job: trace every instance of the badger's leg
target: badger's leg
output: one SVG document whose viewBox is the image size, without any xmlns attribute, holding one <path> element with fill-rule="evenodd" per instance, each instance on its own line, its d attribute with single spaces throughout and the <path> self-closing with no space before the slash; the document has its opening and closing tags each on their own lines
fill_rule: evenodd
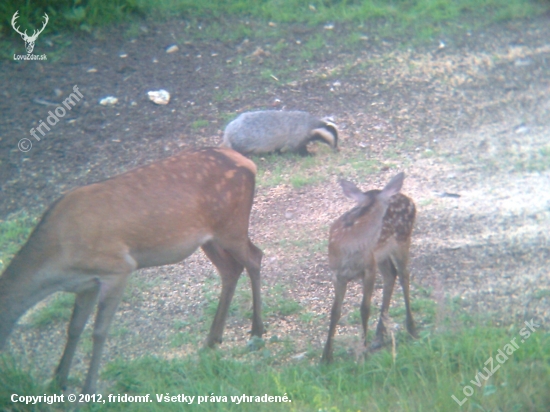
<svg viewBox="0 0 550 412">
<path fill-rule="evenodd" d="M 298 148 L 298 153 L 299 155 L 304 157 L 307 156 L 311 156 L 311 154 L 307 149 L 307 144 L 303 145 Z"/>
</svg>

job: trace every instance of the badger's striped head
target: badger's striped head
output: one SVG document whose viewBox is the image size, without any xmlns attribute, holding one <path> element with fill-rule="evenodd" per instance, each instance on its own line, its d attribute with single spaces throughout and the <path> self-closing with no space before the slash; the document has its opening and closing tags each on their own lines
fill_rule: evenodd
<svg viewBox="0 0 550 412">
<path fill-rule="evenodd" d="M 338 132 L 336 124 L 328 119 L 322 119 L 322 126 L 312 130 L 311 135 L 311 141 L 316 140 L 321 141 L 327 144 L 331 147 L 336 151 L 338 151 Z"/>
</svg>

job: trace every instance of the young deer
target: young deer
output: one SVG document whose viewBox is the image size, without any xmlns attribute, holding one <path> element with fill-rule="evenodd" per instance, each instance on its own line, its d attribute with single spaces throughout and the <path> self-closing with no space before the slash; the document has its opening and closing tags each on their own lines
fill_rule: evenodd
<svg viewBox="0 0 550 412">
<path fill-rule="evenodd" d="M 264 331 L 261 318 L 260 273 L 262 251 L 252 244 L 248 236 L 249 218 L 254 197 L 256 165 L 231 149 L 208 148 L 187 151 L 101 182 L 79 188 L 63 196 L 48 209 L 26 243 L 14 258 L 0 278 L 0 350 L 4 345 L 16 322 L 31 307 L 57 290 L 76 293 L 74 309 L 68 329 L 68 340 L 54 378 L 62 388 L 66 384 L 71 363 L 80 335 L 95 304 L 99 300 L 93 334 L 93 353 L 82 393 L 95 393 L 102 352 L 109 328 L 130 274 L 137 269 L 175 263 L 185 259 L 200 247 L 219 271 L 222 281 L 222 290 L 217 311 L 206 341 L 208 347 L 221 342 L 228 309 L 240 274 L 246 268 L 251 281 L 253 300 L 252 334 L 261 337 Z"/>
<path fill-rule="evenodd" d="M 406 309 L 406 323 L 408 332 L 415 338 L 416 333 L 409 302 L 409 273 L 407 267 L 411 235 L 416 212 L 414 203 L 410 198 L 399 193 L 404 179 L 404 173 L 399 173 L 381 190 L 360 191 L 353 183 L 343 180 L 340 183 L 346 196 L 356 201 L 357 205 L 334 222 L 330 229 L 329 242 L 329 266 L 334 273 L 335 297 L 331 312 L 329 332 L 322 358 L 322 362 L 331 362 L 333 358 L 333 338 L 341 313 L 341 307 L 349 280 L 360 278 L 363 283 L 363 298 L 360 309 L 365 343 L 367 335 L 367 323 L 369 318 L 371 297 L 374 285 L 377 264 L 383 276 L 383 303 L 373 348 L 382 345 L 386 329 L 384 324 L 393 291 L 396 276 L 398 276 L 403 289 Z"/>
</svg>

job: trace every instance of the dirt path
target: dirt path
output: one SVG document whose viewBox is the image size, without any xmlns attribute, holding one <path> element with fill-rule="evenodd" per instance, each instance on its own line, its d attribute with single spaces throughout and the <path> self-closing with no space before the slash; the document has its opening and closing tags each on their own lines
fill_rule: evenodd
<svg viewBox="0 0 550 412">
<path fill-rule="evenodd" d="M 68 46 L 63 36 L 36 45 L 52 55 L 48 62 L 0 63 L 2 90 L 0 126 L 0 218 L 21 210 L 37 213 L 65 191 L 171 154 L 182 147 L 219 144 L 222 126 L 239 111 L 265 107 L 307 110 L 318 115 L 333 115 L 341 129 L 341 164 L 359 155 L 390 167 L 375 167 L 369 178 L 358 183 L 364 189 L 381 186 L 398 168 L 408 173 L 404 191 L 415 199 L 419 210 L 412 251 L 413 300 L 420 302 L 414 310 L 422 329 L 438 326 L 445 315 L 483 313 L 506 325 L 535 317 L 548 327 L 550 319 L 550 58 L 550 26 L 547 19 L 498 25 L 459 39 L 442 39 L 443 43 L 407 50 L 398 43 L 377 39 L 347 47 L 337 38 L 349 33 L 335 29 L 333 40 L 302 64 L 304 69 L 289 71 L 305 37 L 316 35 L 314 30 L 289 29 L 287 37 L 268 43 L 257 41 L 232 42 L 192 40 L 184 23 L 144 24 L 135 37 L 125 37 L 122 30 L 105 33 L 97 39 L 75 37 Z M 336 183 L 340 168 L 335 167 L 322 182 L 296 189 L 289 185 L 259 187 L 252 218 L 252 237 L 266 253 L 262 272 L 268 339 L 276 334 L 279 342 L 269 342 L 268 350 L 279 353 L 282 361 L 304 354 L 317 356 L 325 338 L 332 293 L 326 255 L 326 236 L 329 224 L 350 207 Z M 120 355 L 130 359 L 153 352 L 169 358 L 194 351 L 211 323 L 218 282 L 212 266 L 198 253 L 183 264 L 142 271 L 136 274 L 117 316 L 104 358 L 108 361 Z M 26 327 L 27 318 L 13 336 L 15 351 L 29 354 L 29 365 L 40 364 L 45 379 L 53 370 L 62 349 L 66 325 L 59 323 L 38 330 Z M 243 318 L 249 306 L 249 289 L 245 278 L 236 294 L 237 310 L 229 318 L 223 346 L 229 356 L 242 356 L 250 321 Z M 61 103 L 77 84 L 84 98 L 27 153 L 19 152 L 16 143 Z M 359 288 L 354 286 L 346 298 L 345 314 L 338 338 L 350 347 L 358 343 L 358 323 L 352 310 L 359 302 Z M 173 97 L 168 106 L 156 106 L 147 100 L 147 90 L 168 89 Z M 81 346 L 75 369 L 82 373 L 90 344 Z M 120 102 L 112 107 L 100 106 L 98 100 L 108 95 L 116 96 Z M 334 163 L 333 154 L 316 147 L 319 159 Z M 169 54 L 164 49 L 177 42 L 180 51 Z M 401 305 L 401 291 L 396 292 L 393 305 Z M 266 73 L 284 73 L 279 82 Z M 275 51 L 281 41 L 287 45 L 283 53 Z M 372 304 L 380 305 L 380 289 Z M 461 197 L 441 196 L 448 192 Z"/>
</svg>

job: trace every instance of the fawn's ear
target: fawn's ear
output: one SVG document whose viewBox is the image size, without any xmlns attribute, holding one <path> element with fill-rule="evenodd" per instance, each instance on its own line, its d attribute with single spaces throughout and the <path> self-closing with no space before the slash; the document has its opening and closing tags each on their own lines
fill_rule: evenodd
<svg viewBox="0 0 550 412">
<path fill-rule="evenodd" d="M 364 193 L 353 183 L 349 181 L 341 179 L 340 182 L 344 195 L 349 198 L 356 201 L 359 204 L 363 202 L 369 197 Z"/>
<path fill-rule="evenodd" d="M 404 178 L 405 177 L 404 172 L 400 172 L 390 180 L 390 181 L 384 188 L 380 194 L 382 196 L 386 198 L 388 198 L 398 193 L 401 189 L 403 184 Z"/>
</svg>

